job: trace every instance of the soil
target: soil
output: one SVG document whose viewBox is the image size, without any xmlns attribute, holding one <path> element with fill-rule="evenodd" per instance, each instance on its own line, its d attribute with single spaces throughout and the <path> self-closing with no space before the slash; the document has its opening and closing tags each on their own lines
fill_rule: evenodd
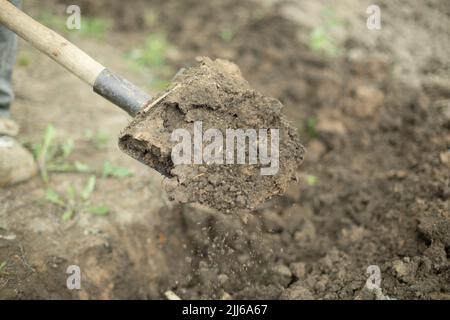
<svg viewBox="0 0 450 320">
<path fill-rule="evenodd" d="M 80 214 L 69 224 L 61 222 L 59 209 L 42 200 L 46 187 L 40 179 L 3 190 L 0 194 L 0 261 L 8 261 L 0 276 L 0 298 L 165 298 L 164 291 L 171 290 L 182 298 L 245 299 L 450 299 L 450 222 L 449 211 L 450 183 L 450 109 L 449 44 L 450 6 L 442 1 L 413 2 L 379 1 L 384 25 L 380 31 L 368 31 L 365 25 L 368 2 L 345 0 L 330 5 L 323 1 L 312 2 L 219 0 L 209 1 L 136 1 L 139 11 L 124 10 L 120 1 L 97 1 L 84 9 L 114 18 L 117 30 L 105 45 L 93 40 L 78 40 L 81 47 L 134 82 L 145 86 L 145 79 L 138 73 L 133 73 L 120 57 L 130 47 L 140 45 L 150 33 L 164 32 L 177 50 L 170 53 L 169 64 L 175 69 L 192 64 L 196 56 L 227 59 L 239 65 L 245 79 L 260 92 L 277 99 L 285 106 L 283 113 L 299 129 L 300 139 L 308 151 L 298 174 L 299 181 L 289 187 L 285 196 L 275 198 L 253 211 L 223 215 L 212 209 L 188 204 L 177 205 L 167 200 L 160 175 L 121 153 L 112 142 L 105 151 L 97 151 L 85 141 L 81 133 L 86 128 L 101 128 L 116 136 L 129 120 L 125 114 L 87 92 L 84 85 L 22 43 L 20 51 L 31 57 L 32 67 L 17 67 L 15 75 L 17 101 L 12 112 L 21 125 L 23 137 L 35 142 L 48 123 L 53 123 L 66 135 L 76 139 L 78 150 L 75 158 L 98 166 L 106 159 L 140 173 L 125 180 L 99 179 L 94 200 L 109 204 L 112 213 L 106 218 Z M 329 12 L 345 22 L 330 31 L 338 53 L 330 55 L 313 52 L 309 41 L 312 30 L 330 19 Z M 81 291 L 69 291 L 65 285 L 67 265 L 78 264 L 83 274 Z M 79 174 L 52 174 L 51 187 L 63 191 L 69 182 L 81 186 L 86 178 Z M 381 278 L 380 290 L 370 291 L 366 286 L 368 266 L 379 266 Z"/>
<path fill-rule="evenodd" d="M 171 199 L 181 203 L 199 203 L 226 213 L 239 211 L 241 209 L 251 210 L 273 196 L 283 194 L 291 181 L 295 180 L 295 172 L 303 159 L 304 149 L 299 142 L 296 131 L 281 114 L 282 105 L 279 101 L 265 97 L 252 89 L 242 76 L 238 67 L 230 62 L 218 59 L 214 61 L 206 57 L 198 59 L 201 65 L 180 71 L 167 90 L 154 98 L 135 118 L 119 137 L 119 145 L 122 150 L 168 177 L 164 184 Z M 174 164 L 171 157 L 174 147 L 185 141 L 173 141 L 172 134 L 176 129 L 185 130 L 189 133 L 188 150 L 180 150 L 180 155 L 186 153 L 190 155 L 184 164 Z M 266 140 L 266 153 L 273 158 L 277 157 L 276 163 L 263 163 L 256 158 L 255 164 L 250 163 L 250 148 L 261 151 L 257 145 L 259 139 L 261 148 L 263 142 L 259 131 L 264 129 Z M 256 140 L 245 142 L 240 147 L 234 136 L 231 149 L 226 132 L 230 130 L 254 130 Z M 203 147 L 203 142 L 209 129 L 219 130 L 220 138 L 216 136 L 210 138 L 207 145 Z M 271 148 L 272 136 L 269 136 L 273 129 L 279 130 L 276 150 Z M 209 149 L 208 145 L 214 147 L 209 153 L 212 158 L 206 161 L 203 154 Z M 244 163 L 237 163 L 239 154 L 243 149 Z M 193 126 L 199 123 L 203 126 L 197 133 Z M 232 153 L 231 163 L 227 162 L 230 149 Z M 196 159 L 195 153 L 203 155 L 200 160 Z M 200 142 L 196 143 L 198 136 Z"/>
</svg>

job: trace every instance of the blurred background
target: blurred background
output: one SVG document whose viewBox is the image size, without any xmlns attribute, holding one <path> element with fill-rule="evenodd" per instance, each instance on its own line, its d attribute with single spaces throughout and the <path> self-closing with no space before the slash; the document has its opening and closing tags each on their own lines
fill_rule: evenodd
<svg viewBox="0 0 450 320">
<path fill-rule="evenodd" d="M 116 146 L 116 137 L 131 119 L 122 111 L 95 95 L 85 84 L 20 40 L 14 79 L 16 101 L 11 112 L 21 126 L 21 141 L 37 155 L 46 150 L 45 171 L 29 182 L 0 191 L 0 298 L 67 298 L 72 299 L 163 298 L 170 289 L 182 298 L 239 299 L 277 298 L 290 299 L 380 299 L 385 298 L 450 299 L 450 219 L 449 215 L 450 173 L 450 4 L 446 1 L 384 1 L 218 0 L 135 0 L 129 1 L 95 0 L 24 0 L 23 10 L 42 23 L 62 34 L 103 64 L 154 94 L 165 89 L 179 68 L 195 64 L 197 55 L 234 61 L 251 85 L 265 94 L 279 99 L 308 152 L 298 172 L 299 181 L 284 196 L 273 200 L 254 212 L 227 216 L 195 205 L 178 205 L 168 201 L 161 186 L 162 176 L 122 154 Z M 79 265 L 83 275 L 81 290 L 67 290 L 65 272 L 68 265 Z M 382 274 L 381 293 L 365 289 L 367 266 L 378 265 Z M 68 5 L 79 5 L 81 12 L 81 29 L 69 30 L 66 25 Z M 368 26 L 374 3 L 380 11 L 380 28 L 372 30 Z"/>
</svg>

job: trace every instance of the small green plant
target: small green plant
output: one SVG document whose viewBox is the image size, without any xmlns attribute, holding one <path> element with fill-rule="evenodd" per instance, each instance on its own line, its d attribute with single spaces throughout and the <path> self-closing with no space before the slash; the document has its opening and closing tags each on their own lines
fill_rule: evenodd
<svg viewBox="0 0 450 320">
<path fill-rule="evenodd" d="M 28 67 L 30 65 L 30 61 L 29 57 L 23 54 L 22 54 L 18 57 L 17 62 L 17 64 L 21 67 Z"/>
<path fill-rule="evenodd" d="M 70 185 L 66 191 L 65 194 L 57 192 L 49 187 L 46 192 L 45 199 L 49 202 L 60 207 L 64 210 L 60 218 L 65 222 L 71 220 L 76 213 L 85 212 L 95 215 L 104 216 L 109 213 L 109 208 L 103 205 L 95 205 L 91 203 L 91 198 L 96 186 L 96 179 L 95 175 L 91 175 L 81 191 L 77 190 L 74 186 Z"/>
<path fill-rule="evenodd" d="M 0 265 L 0 277 L 2 276 L 6 276 L 10 275 L 10 273 L 6 271 L 6 268 L 8 264 L 8 261 L 4 260 L 6 261 L 1 262 Z"/>
<path fill-rule="evenodd" d="M 317 184 L 318 180 L 319 179 L 315 176 L 313 175 L 309 175 L 306 177 L 306 181 L 309 186 L 315 186 Z"/>
<path fill-rule="evenodd" d="M 110 140 L 110 135 L 106 132 L 102 131 L 98 131 L 94 132 L 91 130 L 87 130 L 85 133 L 85 137 L 96 149 L 101 150 L 102 150 L 106 149 Z"/>
<path fill-rule="evenodd" d="M 231 28 L 224 28 L 220 34 L 220 35 L 223 41 L 230 42 L 234 36 L 234 34 Z"/>
<path fill-rule="evenodd" d="M 4 262 L 0 263 L 0 274 L 2 274 L 7 265 L 7 261 L 2 261 Z"/>
<path fill-rule="evenodd" d="M 314 28 L 311 32 L 310 36 L 309 45 L 312 51 L 319 53 L 324 54 L 331 56 L 336 56 L 339 52 L 338 47 L 331 34 L 333 29 L 340 27 L 343 23 L 336 17 L 332 9 L 328 8 L 324 14 L 326 22 L 322 25 Z"/>
<path fill-rule="evenodd" d="M 66 15 L 58 15 L 53 13 L 49 11 L 44 11 L 37 18 L 39 22 L 52 29 L 56 30 L 61 33 L 63 33 L 67 36 L 77 36 L 100 39 L 104 38 L 107 32 L 112 27 L 112 21 L 108 19 L 97 17 L 88 17 L 82 16 L 81 21 L 80 29 L 68 29 L 66 23 Z"/>
<path fill-rule="evenodd" d="M 72 153 L 74 149 L 75 145 L 73 139 L 68 139 L 60 143 L 61 152 L 61 156 L 63 159 L 67 159 Z"/>
<path fill-rule="evenodd" d="M 161 79 L 153 79 L 152 81 L 151 79 L 151 84 L 152 88 L 156 89 L 158 91 L 162 91 L 166 89 L 167 89 L 170 84 L 170 81 Z"/>
<path fill-rule="evenodd" d="M 148 37 L 143 47 L 135 49 L 130 52 L 129 57 L 140 65 L 152 68 L 159 68 L 163 67 L 166 63 L 167 54 L 169 49 L 169 44 L 164 34 L 160 33 L 156 33 Z"/>
<path fill-rule="evenodd" d="M 316 27 L 312 32 L 310 38 L 310 46 L 313 51 L 321 53 L 325 53 L 331 56 L 335 56 L 338 50 L 335 44 L 328 31 L 322 27 Z"/>
<path fill-rule="evenodd" d="M 95 171 L 89 167 L 91 166 L 85 164 L 78 161 L 74 161 L 72 164 L 72 162 L 56 163 L 51 163 L 47 165 L 47 168 L 49 172 L 54 172 L 67 173 L 71 172 L 78 173 L 91 173 Z"/>
<path fill-rule="evenodd" d="M 131 50 L 126 56 L 139 70 L 153 75 L 153 77 L 150 81 L 150 86 L 156 90 L 160 90 L 164 89 L 168 86 L 170 78 L 173 76 L 174 70 L 167 63 L 167 58 L 170 50 L 174 48 L 171 46 L 164 33 L 155 33 L 148 37 L 143 46 Z"/>
<path fill-rule="evenodd" d="M 90 37 L 99 39 L 103 39 L 110 28 L 112 24 L 111 21 L 103 18 L 95 17 L 83 17 L 81 21 L 81 26 L 80 30 L 72 30 L 75 31 L 79 31 L 80 36 Z"/>
<path fill-rule="evenodd" d="M 44 134 L 43 140 L 41 144 L 34 145 L 34 153 L 37 160 L 38 166 L 39 166 L 42 179 L 46 182 L 48 182 L 48 176 L 47 165 L 48 161 L 54 157 L 56 148 L 54 144 L 54 140 L 56 135 L 56 131 L 53 125 L 48 125 Z"/>
<path fill-rule="evenodd" d="M 61 206 L 65 206 L 65 203 L 59 193 L 58 193 L 52 189 L 47 189 L 46 196 L 46 200 L 54 204 L 60 205 Z"/>
<path fill-rule="evenodd" d="M 119 178 L 119 179 L 132 176 L 133 172 L 130 170 L 126 168 L 118 166 L 113 166 L 109 161 L 105 161 L 103 167 L 103 177 L 105 178 L 110 177 Z"/>
<path fill-rule="evenodd" d="M 312 138 L 317 137 L 317 128 L 316 130 L 317 124 L 317 120 L 315 117 L 311 117 L 307 119 L 306 124 L 306 131 L 309 136 L 310 137 Z"/>
<path fill-rule="evenodd" d="M 87 208 L 87 212 L 93 215 L 100 216 L 105 216 L 109 214 L 109 208 L 105 206 L 99 206 L 95 207 L 89 207 Z"/>
<path fill-rule="evenodd" d="M 87 165 L 83 164 L 78 161 L 72 162 L 68 159 L 74 151 L 75 145 L 74 141 L 70 139 L 61 140 L 57 141 L 57 132 L 54 126 L 51 124 L 47 126 L 42 139 L 42 142 L 31 146 L 31 148 L 36 159 L 39 167 L 42 179 L 47 183 L 49 179 L 49 172 L 79 172 L 84 173 L 92 171 Z"/>
</svg>

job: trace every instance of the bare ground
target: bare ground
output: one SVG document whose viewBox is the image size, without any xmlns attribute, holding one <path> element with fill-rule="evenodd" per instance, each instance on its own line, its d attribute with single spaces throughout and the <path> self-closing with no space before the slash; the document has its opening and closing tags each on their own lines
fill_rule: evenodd
<svg viewBox="0 0 450 320">
<path fill-rule="evenodd" d="M 450 106 L 448 46 L 449 6 L 443 2 L 382 2 L 383 28 L 376 34 L 365 29 L 365 3 L 345 0 L 331 7 L 334 16 L 345 21 L 330 31 L 340 53 L 330 56 L 312 52 L 309 43 L 310 30 L 329 20 L 328 7 L 322 3 L 271 1 L 257 3 L 245 1 L 135 1 L 141 12 L 124 10 L 120 2 L 98 2 L 85 8 L 93 14 L 105 13 L 115 18 L 118 31 L 108 38 L 109 45 L 88 39 L 78 39 L 77 43 L 104 63 L 144 87 L 149 79 L 130 69 L 122 57 L 129 47 L 136 46 L 150 33 L 164 31 L 178 50 L 168 58 L 174 69 L 193 62 L 196 55 L 226 58 L 236 62 L 251 85 L 283 102 L 286 114 L 299 128 L 300 136 L 308 151 L 305 162 L 298 173 L 300 180 L 285 196 L 274 200 L 255 212 L 224 215 L 197 206 L 177 205 L 168 202 L 158 174 L 120 153 L 113 138 L 104 151 L 95 149 L 84 137 L 85 129 L 101 129 L 116 137 L 129 120 L 125 114 L 89 92 L 89 88 L 22 42 L 20 52 L 30 58 L 29 66 L 18 66 L 14 77 L 18 98 L 13 111 L 21 126 L 24 141 L 38 141 L 48 123 L 53 123 L 63 137 L 73 137 L 77 145 L 73 158 L 99 168 L 105 160 L 132 169 L 136 175 L 125 179 L 99 178 L 93 201 L 107 204 L 112 211 L 104 218 L 81 213 L 68 223 L 61 220 L 61 209 L 43 200 L 46 187 L 39 177 L 19 186 L 1 190 L 0 196 L 0 262 L 8 262 L 0 274 L 0 298 L 162 298 L 164 291 L 171 289 L 183 298 L 267 298 L 362 299 L 383 298 L 364 288 L 369 264 L 381 268 L 383 294 L 392 298 L 450 299 L 449 233 L 450 159 Z M 87 174 L 52 174 L 49 184 L 55 190 L 64 191 L 70 183 L 80 187 L 87 181 Z M 72 264 L 80 265 L 82 272 L 82 291 L 70 291 L 65 287 L 66 267 Z M 158 23 L 149 25 L 142 12 L 156 13 Z"/>
</svg>

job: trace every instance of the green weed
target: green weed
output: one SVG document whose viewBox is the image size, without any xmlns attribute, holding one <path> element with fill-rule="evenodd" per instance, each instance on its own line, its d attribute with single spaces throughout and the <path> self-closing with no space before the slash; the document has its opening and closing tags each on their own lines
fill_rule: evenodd
<svg viewBox="0 0 450 320">
<path fill-rule="evenodd" d="M 308 135 L 312 138 L 317 137 L 318 133 L 317 132 L 316 126 L 317 128 L 317 120 L 315 117 L 311 117 L 307 119 L 306 124 L 306 131 Z"/>
<path fill-rule="evenodd" d="M 22 54 L 18 57 L 17 62 L 17 64 L 21 67 L 28 67 L 30 64 L 30 60 L 28 56 Z"/>
<path fill-rule="evenodd" d="M 60 193 L 50 188 L 47 189 L 45 197 L 46 201 L 63 209 L 63 212 L 60 219 L 65 222 L 71 220 L 75 214 L 82 212 L 86 212 L 94 215 L 103 216 L 107 215 L 110 211 L 109 208 L 103 205 L 97 205 L 92 203 L 91 198 L 96 186 L 96 179 L 95 175 L 91 175 L 81 191 L 77 190 L 73 185 L 69 186 L 65 193 Z"/>
<path fill-rule="evenodd" d="M 105 161 L 103 167 L 103 172 L 102 174 L 104 178 L 110 177 L 119 178 L 119 179 L 132 176 L 133 172 L 130 170 L 126 168 L 118 166 L 113 166 L 109 161 Z"/>
<path fill-rule="evenodd" d="M 310 46 L 313 51 L 321 53 L 325 53 L 331 56 L 335 56 L 338 50 L 335 44 L 328 31 L 322 27 L 316 27 L 312 32 L 310 36 Z"/>
<path fill-rule="evenodd" d="M 82 199 L 86 201 L 87 200 L 90 198 L 95 188 L 96 184 L 96 177 L 95 175 L 91 175 L 85 187 L 81 193 L 81 195 Z"/>
<path fill-rule="evenodd" d="M 47 183 L 49 179 L 49 172 L 79 172 L 84 173 L 92 171 L 88 166 L 77 161 L 71 163 L 68 159 L 73 153 L 75 146 L 73 139 L 57 140 L 57 132 L 54 126 L 50 124 L 47 127 L 42 138 L 42 142 L 31 146 L 32 150 L 39 167 L 42 179 Z"/>
<path fill-rule="evenodd" d="M 104 216 L 109 214 L 109 208 L 105 206 L 95 206 L 93 207 L 88 207 L 87 210 L 88 213 L 99 216 Z"/>
<path fill-rule="evenodd" d="M 224 28 L 220 34 L 220 35 L 223 41 L 230 42 L 234 36 L 234 32 L 230 29 L 232 28 Z"/>
<path fill-rule="evenodd" d="M 7 261 L 3 261 L 0 265 L 0 275 L 6 267 L 7 265 Z"/>
<path fill-rule="evenodd" d="M 61 33 L 64 33 L 65 36 L 79 36 L 89 38 L 93 38 L 100 39 L 104 38 L 106 34 L 111 28 L 113 24 L 111 20 L 103 18 L 98 17 L 94 17 L 82 16 L 80 22 L 80 29 L 68 29 L 66 23 L 67 16 L 63 14 L 55 14 L 49 11 L 44 11 L 38 16 L 37 20 L 46 26 Z"/>
<path fill-rule="evenodd" d="M 56 148 L 54 144 L 54 139 L 56 135 L 56 131 L 53 125 L 48 125 L 44 134 L 43 140 L 42 144 L 35 145 L 34 152 L 39 166 L 42 179 L 46 182 L 48 182 L 47 162 L 54 157 L 55 150 Z"/>
<path fill-rule="evenodd" d="M 319 179 L 315 176 L 313 175 L 309 175 L 306 177 L 306 181 L 309 186 L 315 186 L 317 184 L 318 180 Z"/>
<path fill-rule="evenodd" d="M 129 55 L 129 58 L 134 61 L 140 65 L 152 68 L 160 68 L 166 64 L 167 55 L 169 48 L 169 44 L 164 34 L 157 33 L 148 37 L 145 43 L 142 47 L 132 50 Z"/>
<path fill-rule="evenodd" d="M 337 18 L 331 8 L 327 9 L 324 14 L 325 23 L 322 25 L 317 27 L 312 30 L 310 36 L 309 45 L 312 51 L 319 53 L 324 54 L 331 56 L 335 56 L 339 53 L 339 49 L 331 34 L 333 29 L 341 27 L 343 23 Z"/>
<path fill-rule="evenodd" d="M 108 30 L 110 30 L 112 23 L 111 21 L 103 18 L 95 17 L 84 17 L 81 21 L 81 26 L 80 30 L 72 30 L 74 31 L 78 31 L 79 35 L 87 37 L 95 38 L 100 39 L 104 38 Z"/>
<path fill-rule="evenodd" d="M 173 49 L 166 37 L 164 33 L 155 33 L 148 37 L 143 46 L 134 49 L 126 54 L 126 58 L 132 62 L 141 71 L 150 73 L 154 75 L 154 79 L 150 80 L 150 86 L 156 90 L 160 90 L 167 87 L 171 78 L 175 71 L 167 64 L 168 52 Z"/>
</svg>

